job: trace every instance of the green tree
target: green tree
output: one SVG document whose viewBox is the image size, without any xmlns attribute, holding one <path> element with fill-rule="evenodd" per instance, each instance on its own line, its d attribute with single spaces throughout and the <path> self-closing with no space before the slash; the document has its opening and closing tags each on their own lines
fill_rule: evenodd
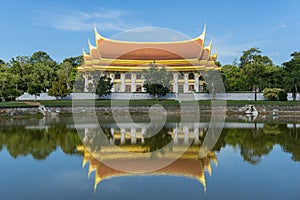
<svg viewBox="0 0 300 200">
<path fill-rule="evenodd" d="M 300 70 L 300 52 L 295 52 L 290 55 L 291 56 L 291 60 L 287 62 L 285 62 L 282 64 L 284 69 L 286 72 L 290 72 L 290 73 L 295 70 Z"/>
<path fill-rule="evenodd" d="M 154 62 L 153 63 L 151 62 L 149 66 L 149 70 L 143 70 L 143 76 L 145 80 L 143 87 L 147 90 L 145 91 L 149 93 L 152 95 L 157 99 L 159 94 L 163 96 L 167 94 L 170 90 L 170 86 L 171 78 L 172 78 L 171 74 L 167 72 L 164 66 L 160 67 Z"/>
<path fill-rule="evenodd" d="M 111 82 L 111 78 L 106 76 L 101 76 L 99 79 L 96 89 L 96 92 L 95 92 L 99 97 L 100 99 L 103 95 L 104 96 L 111 94 L 111 90 L 113 86 L 113 83 Z"/>
<path fill-rule="evenodd" d="M 85 80 L 82 73 L 77 73 L 76 75 L 76 79 L 73 84 L 73 92 L 84 92 L 84 88 L 85 86 L 84 84 Z"/>
<path fill-rule="evenodd" d="M 20 81 L 20 77 L 18 75 L 12 74 L 8 68 L 6 68 L 0 71 L 0 97 L 2 101 L 7 100 L 13 100 L 18 96 L 20 95 L 20 91 L 18 89 L 18 82 Z"/>
<path fill-rule="evenodd" d="M 16 58 L 12 58 L 9 64 L 12 73 L 21 77 L 18 85 L 18 89 L 22 92 L 28 92 L 29 94 L 38 95 L 39 93 L 47 91 L 51 87 L 52 83 L 55 79 L 55 72 L 57 69 L 57 65 L 55 61 L 51 59 L 51 58 L 47 53 L 40 51 L 33 53 L 31 57 L 25 56 L 17 56 Z"/>
<path fill-rule="evenodd" d="M 70 94 L 71 90 L 67 88 L 67 84 L 64 82 L 61 81 L 63 80 L 58 80 L 53 83 L 51 88 L 49 89 L 48 94 L 48 95 L 56 97 L 58 99 L 60 97 L 64 97 Z"/>
<path fill-rule="evenodd" d="M 268 65 L 272 66 L 273 64 L 272 60 L 268 57 L 266 56 L 262 56 L 261 53 L 262 53 L 259 49 L 259 48 L 254 47 L 242 52 L 244 53 L 243 54 L 240 58 L 240 67 L 245 67 L 245 65 L 250 64 L 256 63 L 259 64 L 264 65 Z"/>
<path fill-rule="evenodd" d="M 265 87 L 272 88 L 283 88 L 284 70 L 282 67 L 276 66 L 266 66 L 265 69 L 264 79 L 262 84 L 262 88 L 267 88 Z"/>
<path fill-rule="evenodd" d="M 258 90 L 262 90 L 266 87 L 268 86 L 268 82 L 269 78 L 267 77 L 271 76 L 271 74 L 267 72 L 268 66 L 273 66 L 273 62 L 272 61 L 269 57 L 260 55 L 262 52 L 257 48 L 251 48 L 243 52 L 243 54 L 240 58 L 240 66 L 243 70 L 243 73 L 245 77 L 245 84 L 247 88 L 248 91 L 254 91 L 255 95 L 255 102 L 257 99 L 257 92 Z"/>
<path fill-rule="evenodd" d="M 6 62 L 1 59 L 0 60 L 0 70 L 7 68 L 7 64 L 5 63 Z"/>
<path fill-rule="evenodd" d="M 285 88 L 287 91 L 292 93 L 293 102 L 294 101 L 296 100 L 296 96 L 299 91 L 300 85 L 300 71 L 296 70 L 291 71 L 293 72 L 287 72 L 284 78 L 283 83 L 284 81 Z"/>
<path fill-rule="evenodd" d="M 223 66 L 221 72 L 225 78 L 224 83 L 227 91 L 257 91 L 258 89 L 262 90 L 267 87 L 281 87 L 282 85 L 283 73 L 283 69 L 277 66 L 274 66 L 272 61 L 269 57 L 261 55 L 261 51 L 257 48 L 251 48 L 249 49 L 243 52 L 243 53 L 239 60 L 241 60 L 239 64 L 235 61 L 233 65 L 227 65 Z"/>
<path fill-rule="evenodd" d="M 23 93 L 27 91 L 28 89 L 28 87 L 27 86 L 30 80 L 27 80 L 27 78 L 32 72 L 32 66 L 30 63 L 30 57 L 26 56 L 17 56 L 16 58 L 12 58 L 9 62 L 8 65 L 10 69 L 12 74 L 18 75 L 20 77 L 20 81 L 18 85 L 18 89 Z"/>
<path fill-rule="evenodd" d="M 245 76 L 242 69 L 237 66 L 231 65 L 225 65 L 224 67 L 223 65 L 221 72 L 224 76 L 225 77 L 224 84 L 227 92 L 228 91 L 244 91 L 248 90 L 248 86 L 244 83 L 246 83 Z"/>
<path fill-rule="evenodd" d="M 291 58 L 292 57 L 290 61 L 283 63 L 283 65 L 285 72 L 285 76 L 283 82 L 285 86 L 285 88 L 288 92 L 292 92 L 293 99 L 294 101 L 296 100 L 296 96 L 299 91 L 300 85 L 300 52 L 295 52 L 291 54 Z"/>
<path fill-rule="evenodd" d="M 55 75 L 54 70 L 45 63 L 39 62 L 37 63 L 33 63 L 32 65 L 32 69 L 31 73 L 27 74 L 24 78 L 28 81 L 27 84 L 27 92 L 32 95 L 35 95 L 35 97 L 41 93 L 42 92 L 46 92 L 51 86 Z"/>
<path fill-rule="evenodd" d="M 66 69 L 65 73 L 67 74 L 68 72 L 68 81 L 72 90 L 74 87 L 74 83 L 77 78 L 81 78 L 83 76 L 80 76 L 77 70 L 78 66 L 82 65 L 83 63 L 83 58 L 82 56 L 78 56 L 76 57 L 72 57 L 64 59 L 63 64 L 65 63 L 69 66 L 64 66 Z M 84 88 L 84 84 L 82 84 L 83 86 Z"/>
<path fill-rule="evenodd" d="M 55 96 L 56 98 L 60 97 L 64 97 L 68 95 L 69 95 L 72 90 L 74 80 L 73 79 L 73 68 L 74 68 L 70 62 L 69 61 L 65 61 L 59 65 L 59 69 L 57 72 L 57 80 L 53 82 L 52 87 L 49 89 L 48 94 L 51 96 Z"/>
<path fill-rule="evenodd" d="M 283 89 L 279 88 L 265 88 L 263 91 L 263 93 L 264 97 L 270 100 L 277 100 L 286 101 L 287 99 L 287 94 Z"/>
</svg>

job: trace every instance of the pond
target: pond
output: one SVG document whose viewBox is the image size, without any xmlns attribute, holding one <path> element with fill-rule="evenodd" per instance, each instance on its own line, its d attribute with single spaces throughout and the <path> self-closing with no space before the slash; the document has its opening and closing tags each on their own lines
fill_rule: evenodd
<svg viewBox="0 0 300 200">
<path fill-rule="evenodd" d="M 211 148 L 206 149 L 206 153 L 200 156 L 201 147 L 205 142 L 205 138 L 209 134 L 210 126 L 209 121 L 183 123 L 176 121 L 168 120 L 163 127 L 156 127 L 157 131 L 153 133 L 147 129 L 144 122 L 124 121 L 118 124 L 108 120 L 96 125 L 84 120 L 80 126 L 76 126 L 72 117 L 56 118 L 0 120 L 0 178 L 0 198 L 5 200 L 16 199 L 75 199 L 150 199 L 273 199 L 299 199 L 300 193 L 300 124 L 284 122 L 264 122 L 226 121 L 220 134 Z"/>
</svg>

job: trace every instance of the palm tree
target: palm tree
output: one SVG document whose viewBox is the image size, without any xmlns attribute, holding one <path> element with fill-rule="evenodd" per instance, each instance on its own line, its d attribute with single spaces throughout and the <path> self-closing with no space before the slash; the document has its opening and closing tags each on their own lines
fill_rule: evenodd
<svg viewBox="0 0 300 200">
<path fill-rule="evenodd" d="M 288 92 L 292 92 L 293 101 L 297 100 L 296 99 L 296 96 L 299 90 L 300 86 L 300 71 L 296 70 L 291 71 L 293 72 L 287 72 L 287 73 L 283 81 L 285 86 L 285 88 Z"/>
</svg>

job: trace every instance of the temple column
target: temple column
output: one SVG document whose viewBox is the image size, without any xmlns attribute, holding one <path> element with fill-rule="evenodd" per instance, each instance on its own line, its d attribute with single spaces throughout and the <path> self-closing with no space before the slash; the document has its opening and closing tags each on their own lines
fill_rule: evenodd
<svg viewBox="0 0 300 200">
<path fill-rule="evenodd" d="M 184 132 L 184 144 L 187 145 L 189 141 L 189 130 L 188 126 L 184 126 L 183 128 Z"/>
<path fill-rule="evenodd" d="M 125 144 L 125 129 L 121 129 L 121 139 L 120 143 L 123 144 Z"/>
<path fill-rule="evenodd" d="M 136 92 L 136 73 L 132 73 L 131 78 L 131 92 Z"/>
<path fill-rule="evenodd" d="M 121 73 L 121 92 L 125 92 L 125 73 Z"/>
<path fill-rule="evenodd" d="M 90 73 L 91 81 L 90 79 L 91 86 L 93 93 L 96 89 L 94 83 L 93 75 Z M 97 84 L 98 84 L 98 83 L 97 82 Z"/>
<path fill-rule="evenodd" d="M 178 93 L 178 73 L 177 72 L 173 74 L 173 92 Z"/>
<path fill-rule="evenodd" d="M 199 75 L 197 74 L 195 74 L 195 88 L 196 86 L 195 91 L 198 92 L 199 92 Z"/>
<path fill-rule="evenodd" d="M 113 82 L 113 88 L 112 86 L 111 92 L 115 92 L 114 81 L 114 73 L 111 73 L 110 75 L 111 81 L 112 84 Z"/>
<path fill-rule="evenodd" d="M 204 129 L 202 128 L 200 128 L 200 131 L 199 136 L 202 137 L 204 136 Z"/>
<path fill-rule="evenodd" d="M 88 92 L 88 75 L 86 72 L 84 75 L 84 92 Z"/>
<path fill-rule="evenodd" d="M 144 77 L 142 75 L 142 92 L 146 92 L 146 90 L 143 86 L 145 81 Z"/>
<path fill-rule="evenodd" d="M 83 140 L 84 146 L 85 144 L 88 140 L 88 132 L 89 132 L 88 128 L 85 127 L 84 130 L 84 136 Z"/>
<path fill-rule="evenodd" d="M 177 124 L 176 126 L 173 130 L 174 138 L 174 144 L 177 145 L 178 145 L 178 129 Z"/>
<path fill-rule="evenodd" d="M 142 135 L 141 142 L 143 145 L 145 141 L 144 140 L 146 133 L 146 128 L 142 128 L 142 134 L 141 132 Z"/>
<path fill-rule="evenodd" d="M 188 73 L 184 73 L 184 93 L 188 93 Z"/>
<path fill-rule="evenodd" d="M 195 124 L 194 122 L 194 130 L 195 140 L 195 144 L 198 144 L 196 145 L 200 144 L 199 135 L 199 129 L 196 122 Z"/>
<path fill-rule="evenodd" d="M 136 144 L 136 128 L 132 128 L 131 131 L 131 144 Z"/>
<path fill-rule="evenodd" d="M 111 131 L 112 139 L 112 143 L 113 145 L 115 141 L 114 134 L 114 128 L 111 128 L 110 131 Z"/>
</svg>

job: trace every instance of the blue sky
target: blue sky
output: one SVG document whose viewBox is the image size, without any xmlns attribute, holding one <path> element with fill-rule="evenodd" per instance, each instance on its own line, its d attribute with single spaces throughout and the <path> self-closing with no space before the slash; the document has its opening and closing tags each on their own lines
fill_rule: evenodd
<svg viewBox="0 0 300 200">
<path fill-rule="evenodd" d="M 143 1 L 127 0 L 91 0 L 87 1 L 79 0 L 52 1 L 14 0 L 0 0 L 0 28 L 0 58 L 7 61 L 18 55 L 30 55 L 34 52 L 41 50 L 47 52 L 54 59 L 61 62 L 63 58 L 81 55 L 81 48 L 88 49 L 87 42 L 89 37 L 94 44 L 93 24 L 96 24 L 99 32 L 106 37 L 110 37 L 124 30 L 145 27 L 161 27 L 178 31 L 190 37 L 197 37 L 202 31 L 205 22 L 207 27 L 206 45 L 211 39 L 213 43 L 213 51 L 219 51 L 218 60 L 223 64 L 231 64 L 235 58 L 239 58 L 243 50 L 253 47 L 258 47 L 278 65 L 290 59 L 290 54 L 295 51 L 300 51 L 300 0 L 254 0 L 250 1 L 224 0 L 205 1 L 199 0 L 186 0 L 182 1 L 160 0 Z"/>
</svg>

